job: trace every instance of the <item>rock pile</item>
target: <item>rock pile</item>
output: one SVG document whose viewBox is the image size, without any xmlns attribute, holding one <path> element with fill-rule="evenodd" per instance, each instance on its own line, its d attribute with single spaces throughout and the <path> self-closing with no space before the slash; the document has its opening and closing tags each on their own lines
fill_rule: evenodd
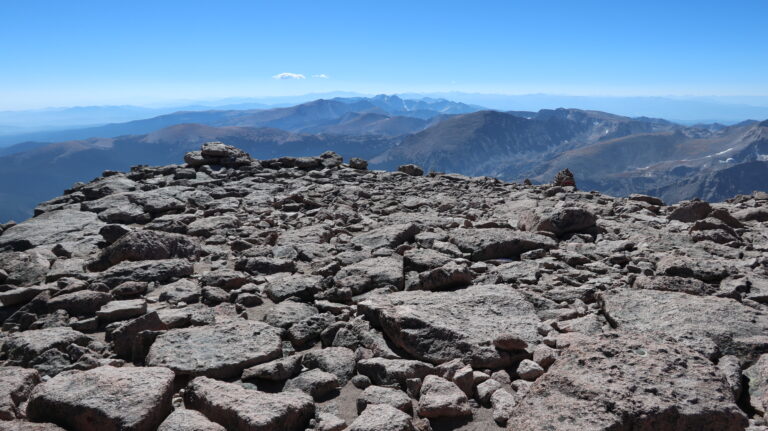
<svg viewBox="0 0 768 431">
<path fill-rule="evenodd" d="M 768 407 L 768 238 L 768 194 L 756 193 L 719 204 L 693 201 L 669 207 L 654 197 L 637 195 L 620 199 L 575 189 L 565 174 L 559 184 L 538 186 L 504 183 L 492 178 L 430 173 L 410 164 L 394 172 L 368 171 L 366 161 L 355 159 L 348 165 L 337 155 L 259 160 L 223 143 L 209 143 L 185 157 L 185 165 L 134 168 L 128 173 L 110 172 L 37 207 L 34 219 L 0 226 L 0 429 L 27 430 L 363 430 L 367 431 L 434 430 L 765 430 Z"/>
</svg>

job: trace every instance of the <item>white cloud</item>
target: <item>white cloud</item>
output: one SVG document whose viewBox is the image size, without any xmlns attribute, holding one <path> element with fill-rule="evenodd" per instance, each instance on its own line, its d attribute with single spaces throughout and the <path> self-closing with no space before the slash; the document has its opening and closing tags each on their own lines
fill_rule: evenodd
<svg viewBox="0 0 768 431">
<path fill-rule="evenodd" d="M 329 79 L 329 78 L 330 77 L 325 74 L 316 74 L 311 76 L 314 78 Z"/>
<path fill-rule="evenodd" d="M 302 74 L 283 72 L 285 73 L 280 73 L 271 77 L 274 79 L 282 80 L 291 79 L 306 79 L 306 77 Z"/>
</svg>

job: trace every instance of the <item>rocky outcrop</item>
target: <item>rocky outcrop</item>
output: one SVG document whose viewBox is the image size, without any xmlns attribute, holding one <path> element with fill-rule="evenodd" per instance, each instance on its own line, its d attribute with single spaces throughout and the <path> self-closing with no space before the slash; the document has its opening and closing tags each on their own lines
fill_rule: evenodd
<svg viewBox="0 0 768 431">
<path fill-rule="evenodd" d="M 562 185 L 524 185 L 452 174 L 370 171 L 359 160 L 346 166 L 337 154 L 256 161 L 241 151 L 216 142 L 187 157 L 187 165 L 137 167 L 127 173 L 110 173 L 39 207 L 37 217 L 0 231 L 0 429 L 27 429 L 298 430 L 559 429 L 749 430 L 765 427 L 768 330 L 768 228 L 758 213 L 768 210 L 768 197 L 758 193 L 725 203 L 690 202 L 668 207 L 650 195 L 615 198 Z"/>
</svg>

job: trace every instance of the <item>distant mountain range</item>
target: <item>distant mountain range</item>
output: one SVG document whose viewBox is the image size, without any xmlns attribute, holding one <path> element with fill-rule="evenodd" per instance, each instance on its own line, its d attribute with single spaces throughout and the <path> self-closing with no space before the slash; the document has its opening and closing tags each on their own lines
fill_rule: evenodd
<svg viewBox="0 0 768 431">
<path fill-rule="evenodd" d="M 369 159 L 371 168 L 393 168 L 400 164 L 416 163 L 428 170 L 494 176 L 518 182 L 527 177 L 537 182 L 549 182 L 556 172 L 566 167 L 575 173 L 579 188 L 599 190 L 610 194 L 651 193 L 671 202 L 698 196 L 713 201 L 768 187 L 768 122 L 746 121 L 735 125 L 703 124 L 688 127 L 661 119 L 641 117 L 633 118 L 596 111 L 572 109 L 552 109 L 502 112 L 442 99 L 408 99 L 383 95 L 370 98 L 354 97 L 317 100 L 293 106 L 268 109 L 186 111 L 122 123 L 50 133 L 51 141 L 30 141 L 0 149 L 0 220 L 28 218 L 36 204 L 56 196 L 77 181 L 89 180 L 105 170 L 126 170 L 137 164 L 162 165 L 177 162 L 184 153 L 198 148 L 203 141 L 218 140 L 243 148 L 256 158 L 314 155 L 330 149 L 345 156 Z"/>
<path fill-rule="evenodd" d="M 768 96 L 665 96 L 582 96 L 547 94 L 521 94 L 517 95 L 452 92 L 399 94 L 398 99 L 421 105 L 437 99 L 449 100 L 500 111 L 554 109 L 561 107 L 576 107 L 587 110 L 597 110 L 630 117 L 647 116 L 660 117 L 687 125 L 718 122 L 729 125 L 747 118 L 768 118 Z M 161 106 L 133 106 L 129 105 L 61 107 L 12 111 L 0 111 L 0 147 L 30 140 L 50 141 L 43 132 L 79 129 L 144 119 L 184 111 L 239 110 L 268 109 L 292 106 L 320 99 L 376 99 L 365 94 L 335 91 L 335 92 L 273 97 L 243 97 L 207 100 L 184 100 L 170 101 Z M 411 112 L 420 109 L 411 107 Z"/>
<path fill-rule="evenodd" d="M 291 131 L 304 131 L 355 134 L 380 134 L 389 135 L 406 133 L 422 129 L 428 125 L 430 120 L 438 116 L 468 113 L 484 108 L 440 99 L 405 100 L 395 96 L 379 95 L 371 98 L 356 97 L 348 98 L 321 99 L 293 106 L 267 109 L 200 109 L 186 110 L 158 115 L 148 115 L 138 120 L 81 128 L 39 131 L 31 133 L 0 136 L 0 147 L 25 142 L 56 142 L 60 141 L 147 133 L 160 128 L 183 123 L 196 123 L 214 126 L 273 127 Z M 86 111 L 106 110 L 110 107 L 93 107 Z M 72 109 L 63 113 L 64 118 L 70 118 Z M 0 154 L 8 154 L 7 150 Z"/>
</svg>

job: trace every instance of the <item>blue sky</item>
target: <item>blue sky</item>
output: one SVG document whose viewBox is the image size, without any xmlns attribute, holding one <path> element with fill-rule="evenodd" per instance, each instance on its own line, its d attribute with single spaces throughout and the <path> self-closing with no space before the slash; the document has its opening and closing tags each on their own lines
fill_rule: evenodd
<svg viewBox="0 0 768 431">
<path fill-rule="evenodd" d="M 768 95 L 768 1 L 417 1 L 176 1 L 23 1 L 0 2 L 0 109 L 93 104 L 141 104 L 187 99 L 289 95 L 339 90 L 372 93 L 456 91 L 512 94 L 545 93 L 580 95 Z M 305 79 L 274 79 L 280 73 L 302 74 Z"/>
</svg>

